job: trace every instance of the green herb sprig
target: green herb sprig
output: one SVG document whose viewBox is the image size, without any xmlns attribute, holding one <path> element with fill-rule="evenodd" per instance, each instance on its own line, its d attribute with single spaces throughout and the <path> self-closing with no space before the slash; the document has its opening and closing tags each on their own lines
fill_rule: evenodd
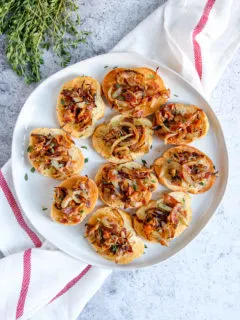
<svg viewBox="0 0 240 320">
<path fill-rule="evenodd" d="M 27 83 L 35 82 L 39 81 L 41 77 L 40 72 L 40 66 L 44 63 L 43 58 L 43 50 L 51 48 L 59 58 L 62 66 L 66 66 L 71 61 L 70 48 L 76 48 L 79 42 L 85 42 L 88 32 L 77 30 L 76 26 L 80 24 L 80 19 L 77 13 L 78 7 L 74 0 L 0 0 L 0 35 L 5 33 L 7 42 L 6 49 L 6 53 L 9 64 L 18 75 L 24 77 Z"/>
</svg>

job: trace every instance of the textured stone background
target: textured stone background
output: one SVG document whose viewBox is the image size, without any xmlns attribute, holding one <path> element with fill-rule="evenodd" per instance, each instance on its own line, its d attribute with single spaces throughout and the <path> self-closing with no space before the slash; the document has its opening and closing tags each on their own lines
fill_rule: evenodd
<svg viewBox="0 0 240 320">
<path fill-rule="evenodd" d="M 131 272 L 114 272 L 106 281 L 99 291 L 88 304 L 80 315 L 78 320 L 103 320 L 107 319 L 116 320 L 163 320 L 181 319 L 188 320 L 235 320 L 240 319 L 240 199 L 240 144 L 239 137 L 240 115 L 240 51 L 238 51 L 220 81 L 211 98 L 211 103 L 220 120 L 224 130 L 230 158 L 230 174 L 228 188 L 223 201 L 212 220 L 196 239 L 182 251 L 166 262 L 150 268 Z M 92 32 L 87 45 L 81 45 L 75 52 L 71 63 L 108 51 L 129 31 L 164 1 L 152 0 L 89 0 L 79 1 L 81 15 L 83 19 L 83 28 Z M 10 155 L 12 131 L 19 112 L 23 104 L 36 85 L 28 86 L 12 72 L 7 63 L 4 54 L 4 41 L 0 38 L 0 68 L 1 72 L 0 83 L 0 117 L 1 121 L 0 132 L 0 165 L 3 165 Z M 49 76 L 60 69 L 55 58 L 51 53 L 47 53 L 42 71 L 43 79 Z"/>
</svg>

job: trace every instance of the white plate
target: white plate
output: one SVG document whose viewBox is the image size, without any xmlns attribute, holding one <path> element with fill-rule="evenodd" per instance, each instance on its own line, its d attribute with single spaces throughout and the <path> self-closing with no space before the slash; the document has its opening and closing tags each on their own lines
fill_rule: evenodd
<svg viewBox="0 0 240 320">
<path fill-rule="evenodd" d="M 201 230 L 207 223 L 214 213 L 224 193 L 228 174 L 228 162 L 226 146 L 221 128 L 216 116 L 207 102 L 196 90 L 175 72 L 160 64 L 133 53 L 112 53 L 102 55 L 80 62 L 62 70 L 46 80 L 36 88 L 27 100 L 20 113 L 14 130 L 12 148 L 12 167 L 14 184 L 19 201 L 28 218 L 39 232 L 47 239 L 56 246 L 70 255 L 80 260 L 96 266 L 118 269 L 140 268 L 158 263 L 172 256 L 188 244 Z M 42 205 L 50 209 L 53 193 L 53 189 L 59 182 L 40 175 L 38 172 L 30 173 L 31 166 L 27 157 L 27 150 L 29 134 L 32 129 L 39 127 L 59 127 L 56 117 L 56 102 L 58 93 L 63 83 L 77 76 L 85 74 L 96 78 L 101 82 L 105 74 L 115 66 L 126 67 L 134 67 L 145 66 L 155 69 L 159 67 L 158 72 L 172 92 L 170 101 L 176 101 L 194 104 L 200 106 L 207 114 L 210 124 L 210 128 L 206 137 L 192 144 L 211 157 L 220 173 L 213 188 L 205 194 L 192 196 L 193 219 L 189 228 L 180 236 L 170 243 L 169 247 L 149 243 L 144 255 L 127 265 L 117 265 L 102 258 L 95 253 L 84 238 L 84 224 L 88 218 L 79 226 L 65 226 L 52 222 L 49 216 L 49 210 L 42 212 Z M 89 150 L 81 149 L 84 154 L 89 160 L 81 174 L 87 174 L 93 179 L 100 164 L 107 162 L 96 153 L 91 144 L 91 138 L 74 141 L 79 146 L 86 145 Z M 150 153 L 143 157 L 150 166 L 154 159 L 158 157 L 166 148 L 161 140 L 154 137 L 153 148 Z M 116 113 L 106 106 L 104 119 L 98 122 L 110 119 Z M 159 189 L 153 194 L 154 199 L 165 188 L 159 185 Z M 96 208 L 103 205 L 99 199 Z M 27 172 L 28 182 L 23 178 Z"/>
</svg>

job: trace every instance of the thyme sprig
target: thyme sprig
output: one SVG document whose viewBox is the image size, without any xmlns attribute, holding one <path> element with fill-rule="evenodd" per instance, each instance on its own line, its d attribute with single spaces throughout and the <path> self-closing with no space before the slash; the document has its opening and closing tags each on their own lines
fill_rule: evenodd
<svg viewBox="0 0 240 320">
<path fill-rule="evenodd" d="M 43 63 L 43 53 L 44 49 L 48 50 L 51 48 L 60 59 L 61 66 L 65 66 L 71 61 L 70 48 L 76 48 L 79 42 L 85 42 L 88 32 L 78 30 L 76 26 L 80 24 L 80 18 L 77 12 L 78 8 L 74 0 L 0 0 L 0 34 L 5 34 L 7 43 L 6 50 L 7 59 L 14 71 L 19 75 L 24 77 L 27 83 L 35 82 L 39 81 L 41 77 L 40 72 L 40 68 Z"/>
</svg>

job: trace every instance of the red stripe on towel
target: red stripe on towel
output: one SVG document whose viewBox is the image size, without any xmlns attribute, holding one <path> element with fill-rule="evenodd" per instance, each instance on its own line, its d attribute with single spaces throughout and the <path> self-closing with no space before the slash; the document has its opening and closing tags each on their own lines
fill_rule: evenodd
<svg viewBox="0 0 240 320">
<path fill-rule="evenodd" d="M 91 267 L 91 265 L 88 265 L 79 275 L 74 278 L 59 292 L 49 303 L 53 302 L 56 299 L 61 296 L 74 286 L 90 269 Z"/>
<path fill-rule="evenodd" d="M 22 285 L 20 294 L 17 306 L 16 315 L 16 319 L 20 318 L 23 314 L 24 313 L 24 309 L 26 298 L 28 292 L 30 280 L 31 272 L 31 249 L 29 249 L 25 251 L 23 255 L 23 272 Z"/>
<path fill-rule="evenodd" d="M 36 247 L 40 247 L 42 244 L 41 240 L 39 238 L 29 227 L 25 221 L 22 214 L 20 209 L 8 185 L 1 171 L 0 172 L 0 185 L 13 212 L 17 221 L 23 230 L 25 231 Z"/>
<path fill-rule="evenodd" d="M 204 10 L 202 15 L 198 23 L 193 32 L 192 37 L 193 46 L 195 63 L 195 67 L 198 73 L 200 79 L 202 79 L 202 59 L 201 48 L 199 44 L 196 39 L 197 35 L 202 32 L 208 20 L 209 16 L 209 15 L 216 0 L 207 0 L 207 2 L 204 8 Z"/>
</svg>

